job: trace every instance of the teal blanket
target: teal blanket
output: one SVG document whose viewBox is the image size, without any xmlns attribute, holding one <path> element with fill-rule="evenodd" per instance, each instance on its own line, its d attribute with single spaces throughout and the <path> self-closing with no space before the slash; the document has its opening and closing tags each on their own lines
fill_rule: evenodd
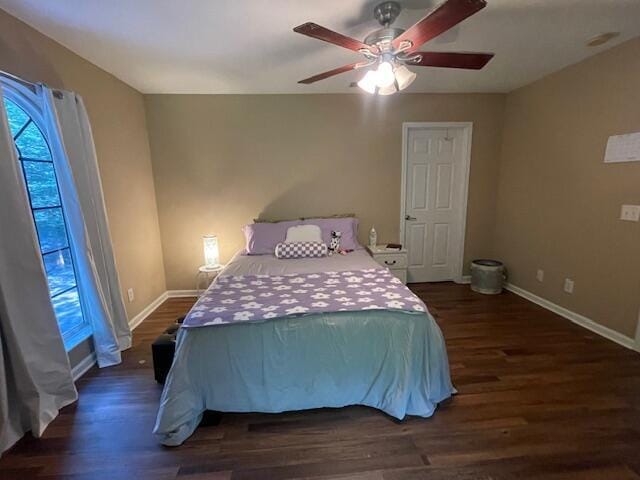
<svg viewBox="0 0 640 480">
<path fill-rule="evenodd" d="M 403 419 L 406 415 L 431 416 L 439 403 L 452 395 L 455 391 L 451 382 L 445 344 L 440 330 L 430 314 L 371 310 L 367 311 L 327 313 L 276 319 L 262 323 L 225 325 L 181 330 L 178 337 L 175 359 L 164 388 L 154 431 L 164 445 L 179 445 L 191 435 L 198 425 L 205 410 L 228 412 L 278 412 L 325 407 L 341 407 L 349 405 L 365 405 L 379 409 L 396 418 Z"/>
</svg>

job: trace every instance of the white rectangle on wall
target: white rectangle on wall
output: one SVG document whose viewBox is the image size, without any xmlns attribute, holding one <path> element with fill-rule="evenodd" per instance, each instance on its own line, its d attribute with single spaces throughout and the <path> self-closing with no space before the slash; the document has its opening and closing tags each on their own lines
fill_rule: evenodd
<svg viewBox="0 0 640 480">
<path fill-rule="evenodd" d="M 614 163 L 623 162 L 640 161 L 640 132 L 634 133 L 613 136 L 609 137 L 605 154 L 605 163 Z"/>
</svg>

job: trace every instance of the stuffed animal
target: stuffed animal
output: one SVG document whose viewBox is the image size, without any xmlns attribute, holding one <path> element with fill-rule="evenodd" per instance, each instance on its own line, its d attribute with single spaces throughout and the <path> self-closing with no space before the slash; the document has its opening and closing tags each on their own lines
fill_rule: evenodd
<svg viewBox="0 0 640 480">
<path fill-rule="evenodd" d="M 331 237 L 330 242 L 328 248 L 328 255 L 332 255 L 334 253 L 339 253 L 340 251 L 341 236 L 342 236 L 341 232 L 337 231 L 331 231 Z"/>
</svg>

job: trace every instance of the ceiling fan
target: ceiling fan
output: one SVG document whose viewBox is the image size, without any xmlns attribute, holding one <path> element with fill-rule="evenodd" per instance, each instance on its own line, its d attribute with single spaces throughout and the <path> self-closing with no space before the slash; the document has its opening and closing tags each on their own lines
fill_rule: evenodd
<svg viewBox="0 0 640 480">
<path fill-rule="evenodd" d="M 340 46 L 359 53 L 365 57 L 364 61 L 349 64 L 309 77 L 297 83 L 310 84 L 348 71 L 365 68 L 367 72 L 357 84 L 361 88 L 371 94 L 389 95 L 407 88 L 417 76 L 407 66 L 439 67 L 477 70 L 484 67 L 494 55 L 490 53 L 442 52 L 429 52 L 417 51 L 423 44 L 445 32 L 486 6 L 486 0 L 447 0 L 407 30 L 391 26 L 401 12 L 401 5 L 395 1 L 385 1 L 374 7 L 374 16 L 383 27 L 368 35 L 362 42 L 333 31 L 312 22 L 308 22 L 294 28 L 294 32 Z"/>
</svg>

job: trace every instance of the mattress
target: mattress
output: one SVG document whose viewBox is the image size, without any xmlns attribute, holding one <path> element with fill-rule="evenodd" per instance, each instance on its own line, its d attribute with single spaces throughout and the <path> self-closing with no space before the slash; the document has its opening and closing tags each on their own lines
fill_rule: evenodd
<svg viewBox="0 0 640 480">
<path fill-rule="evenodd" d="M 359 249 L 345 255 L 337 254 L 325 257 L 315 258 L 279 259 L 272 255 L 246 255 L 241 251 L 237 253 L 219 275 L 277 275 L 303 273 L 312 273 L 328 271 L 338 271 L 361 270 L 381 267 L 364 249 Z"/>
</svg>

